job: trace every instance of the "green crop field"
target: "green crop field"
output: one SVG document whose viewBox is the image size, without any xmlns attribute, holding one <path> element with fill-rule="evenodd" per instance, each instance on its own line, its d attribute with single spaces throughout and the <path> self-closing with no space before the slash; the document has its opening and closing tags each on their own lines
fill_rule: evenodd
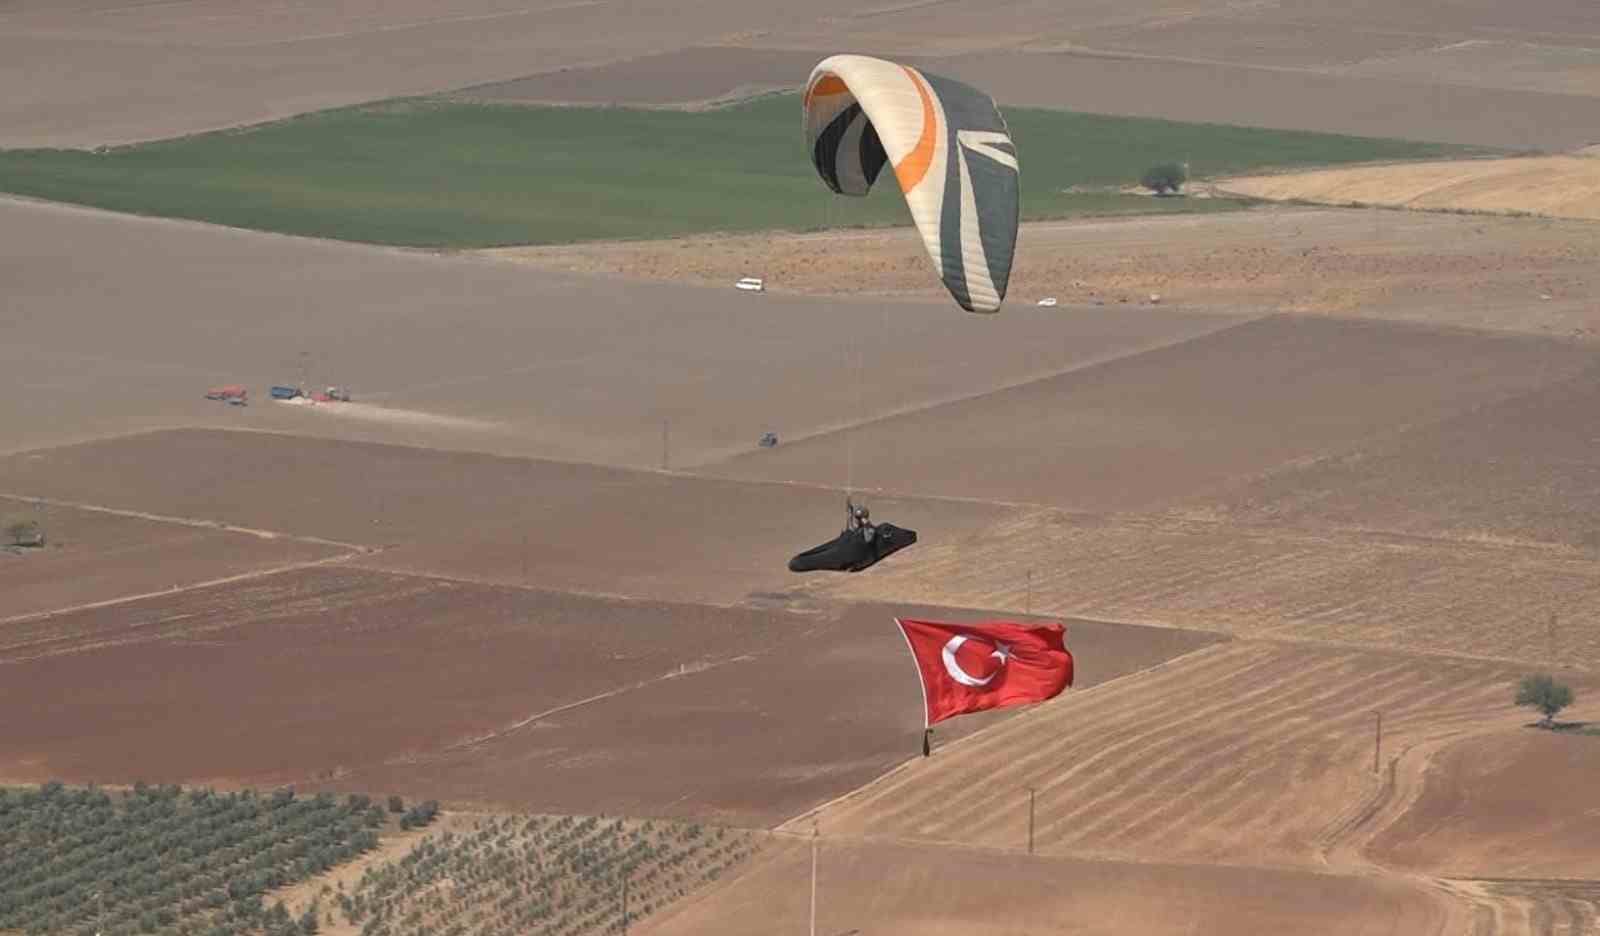
<svg viewBox="0 0 1600 936">
<path fill-rule="evenodd" d="M 395 245 L 457 248 L 672 236 L 707 232 L 909 223 L 896 187 L 886 179 L 868 199 L 834 198 L 814 175 L 802 141 L 798 96 L 776 95 L 717 110 L 693 112 L 600 108 L 557 108 L 410 100 L 322 112 L 271 124 L 96 152 L 52 150 L 0 150 L 0 191 L 142 214 L 179 217 L 280 232 Z M 1240 203 L 1214 199 L 1146 197 L 1116 193 L 1158 162 L 1188 162 L 1195 177 L 1302 166 L 1452 156 L 1471 152 L 1462 147 L 1013 108 L 1006 112 L 1021 158 L 1024 217 L 1031 219 L 1107 214 L 1225 210 Z"/>
</svg>

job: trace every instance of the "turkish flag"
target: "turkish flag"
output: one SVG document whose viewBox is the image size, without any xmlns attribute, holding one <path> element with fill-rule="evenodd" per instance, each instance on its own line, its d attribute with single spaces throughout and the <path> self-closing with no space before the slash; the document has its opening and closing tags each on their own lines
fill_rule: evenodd
<svg viewBox="0 0 1600 936">
<path fill-rule="evenodd" d="M 963 624 L 895 618 L 917 664 L 924 694 L 927 726 L 954 716 L 1008 706 L 1041 702 L 1055 696 L 1073 683 L 1074 659 L 1064 645 L 1065 627 L 1058 623 L 1031 625 L 1002 621 L 988 621 Z"/>
</svg>

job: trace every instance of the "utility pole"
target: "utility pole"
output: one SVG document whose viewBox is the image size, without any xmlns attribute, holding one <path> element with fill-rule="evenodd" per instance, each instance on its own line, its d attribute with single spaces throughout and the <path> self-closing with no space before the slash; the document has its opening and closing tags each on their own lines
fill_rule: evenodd
<svg viewBox="0 0 1600 936">
<path fill-rule="evenodd" d="M 522 541 L 521 565 L 522 569 L 522 583 L 525 587 L 528 583 L 528 558 L 529 542 L 528 533 L 524 530 Z"/>
<path fill-rule="evenodd" d="M 1557 662 L 1556 651 L 1556 639 L 1557 613 L 1553 611 L 1549 615 L 1547 625 L 1547 631 L 1548 653 L 1552 663 Z"/>
<path fill-rule="evenodd" d="M 1028 844 L 1027 848 L 1029 856 L 1034 854 L 1035 822 L 1035 802 L 1036 790 L 1032 787 L 1028 788 L 1029 797 L 1028 820 Z"/>
<path fill-rule="evenodd" d="M 810 906 L 810 936 L 816 936 L 816 906 L 817 886 L 818 838 L 819 831 L 816 821 L 814 819 L 811 855 L 811 883 Z"/>
<path fill-rule="evenodd" d="M 669 420 L 663 418 L 662 429 L 662 443 L 661 466 L 663 471 L 669 470 L 669 429 L 670 425 Z"/>
<path fill-rule="evenodd" d="M 1382 724 L 1381 710 L 1374 710 L 1374 714 L 1376 719 L 1375 726 L 1375 743 L 1373 759 L 1373 772 L 1376 776 L 1380 771 L 1380 759 Z"/>
</svg>

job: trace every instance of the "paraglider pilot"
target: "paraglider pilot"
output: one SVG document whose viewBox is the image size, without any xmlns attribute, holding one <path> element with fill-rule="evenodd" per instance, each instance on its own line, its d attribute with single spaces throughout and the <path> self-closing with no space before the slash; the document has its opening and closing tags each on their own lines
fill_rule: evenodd
<svg viewBox="0 0 1600 936">
<path fill-rule="evenodd" d="M 870 567 L 884 558 L 915 543 L 917 539 L 916 531 L 900 527 L 888 522 L 872 523 L 869 509 L 847 497 L 847 520 L 845 528 L 831 541 L 802 552 L 791 559 L 789 569 L 795 572 L 821 571 L 858 572 Z"/>
<path fill-rule="evenodd" d="M 859 533 L 864 541 L 870 544 L 876 535 L 876 526 L 870 522 L 870 509 L 863 505 L 854 505 L 852 500 L 847 496 L 847 518 L 846 531 Z"/>
</svg>

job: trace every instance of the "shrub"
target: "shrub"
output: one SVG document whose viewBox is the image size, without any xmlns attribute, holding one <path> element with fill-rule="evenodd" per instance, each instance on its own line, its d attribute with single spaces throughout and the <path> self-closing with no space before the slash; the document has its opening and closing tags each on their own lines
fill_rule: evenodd
<svg viewBox="0 0 1600 936">
<path fill-rule="evenodd" d="M 1187 180 L 1187 173 L 1183 166 L 1173 163 L 1168 163 L 1155 166 L 1145 171 L 1140 180 L 1141 185 L 1159 195 L 1177 194 Z"/>
</svg>

